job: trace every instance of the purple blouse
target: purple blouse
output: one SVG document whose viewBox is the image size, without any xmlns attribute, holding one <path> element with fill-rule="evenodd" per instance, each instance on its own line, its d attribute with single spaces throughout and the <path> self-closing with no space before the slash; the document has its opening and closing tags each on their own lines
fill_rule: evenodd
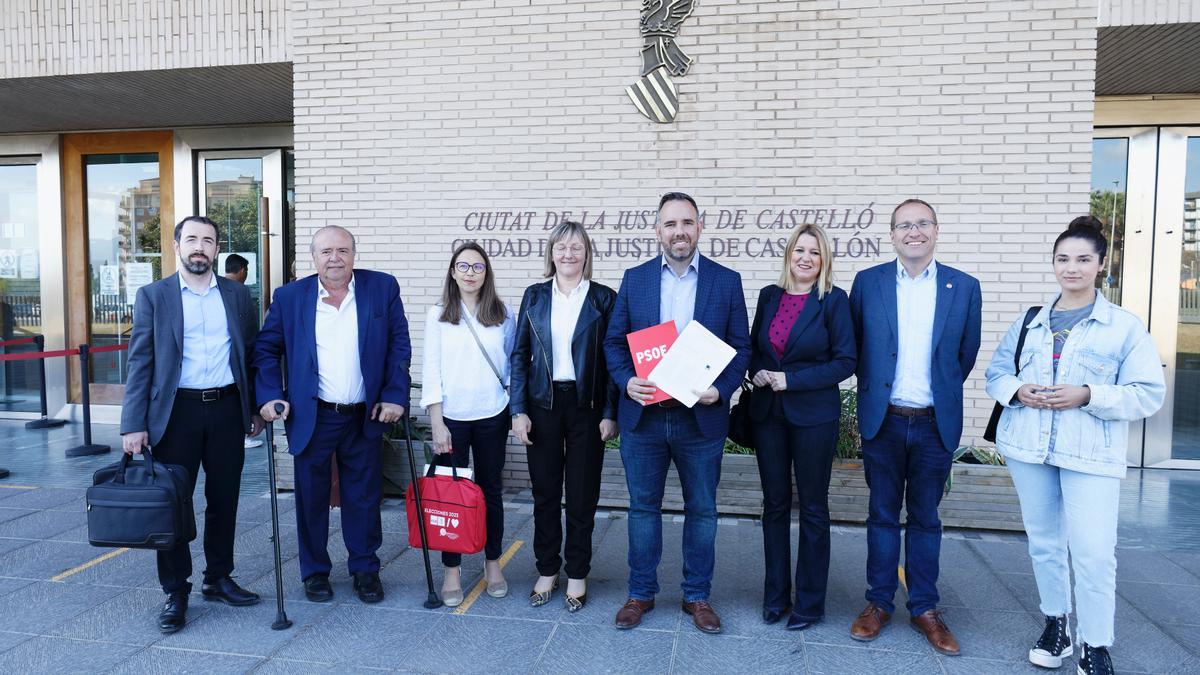
<svg viewBox="0 0 1200 675">
<path fill-rule="evenodd" d="M 783 356 L 788 337 L 811 292 L 801 295 L 794 295 L 784 292 L 781 296 L 778 308 L 769 326 L 768 333 L 769 340 L 779 357 Z"/>
</svg>

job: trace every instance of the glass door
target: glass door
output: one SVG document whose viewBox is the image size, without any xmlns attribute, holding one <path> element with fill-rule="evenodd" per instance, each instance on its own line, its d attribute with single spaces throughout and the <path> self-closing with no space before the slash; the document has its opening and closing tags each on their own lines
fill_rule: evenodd
<svg viewBox="0 0 1200 675">
<path fill-rule="evenodd" d="M 94 347 L 127 345 L 132 330 L 134 303 L 138 289 L 175 272 L 175 258 L 172 247 L 174 219 L 173 199 L 172 134 L 168 132 L 63 135 L 63 186 L 68 298 L 67 345 L 86 343 Z M 88 376 L 93 403 L 120 404 L 124 391 L 128 360 L 126 351 L 109 351 L 93 355 Z M 72 402 L 78 402 L 82 384 L 78 368 L 69 366 Z"/>
<path fill-rule="evenodd" d="M 1160 128 L 1158 142 L 1158 201 L 1155 226 L 1153 297 L 1150 330 L 1163 356 L 1167 395 L 1163 409 L 1147 423 L 1145 466 L 1200 469 L 1200 127 Z"/>
<path fill-rule="evenodd" d="M 24 353 L 38 351 L 32 342 L 20 342 L 42 333 L 38 194 L 37 181 L 39 157 L 0 157 L 0 342 L 0 354 Z M 40 410 L 40 372 L 36 360 L 4 361 L 0 368 L 0 412 L 36 412 Z"/>
<path fill-rule="evenodd" d="M 1132 312 L 1149 326 L 1155 199 L 1155 165 L 1157 154 L 1157 130 L 1151 126 L 1138 128 L 1098 129 L 1094 133 L 1090 201 L 1090 212 L 1104 223 L 1109 246 L 1104 269 L 1097 280 L 1097 287 L 1108 300 Z M 1144 423 L 1130 424 L 1127 463 L 1131 466 L 1142 466 Z"/>
<path fill-rule="evenodd" d="M 197 156 L 197 191 L 199 212 L 217 222 L 219 233 L 218 272 L 245 284 L 262 317 L 269 302 L 271 290 L 283 284 L 284 276 L 284 231 L 283 154 L 280 149 L 266 150 L 212 151 L 200 152 Z"/>
</svg>

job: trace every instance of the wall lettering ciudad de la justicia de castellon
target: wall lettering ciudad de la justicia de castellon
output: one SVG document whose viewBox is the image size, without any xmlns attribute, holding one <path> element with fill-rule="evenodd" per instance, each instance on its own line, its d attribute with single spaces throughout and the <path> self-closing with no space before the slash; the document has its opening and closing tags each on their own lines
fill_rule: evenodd
<svg viewBox="0 0 1200 675">
<path fill-rule="evenodd" d="M 593 238 L 596 259 L 643 260 L 662 254 L 654 230 L 656 211 L 652 209 L 616 209 L 573 211 L 518 211 L 481 209 L 469 212 L 461 219 L 463 234 L 452 242 L 451 250 L 465 241 L 476 241 L 494 258 L 543 258 L 549 232 L 562 220 L 576 220 L 585 226 Z M 862 207 L 723 208 L 703 211 L 700 215 L 705 225 L 700 244 L 701 253 L 714 258 L 776 258 L 781 256 L 791 230 L 802 224 L 818 224 L 826 230 L 835 257 L 872 260 L 880 256 L 881 247 L 886 248 L 884 237 L 871 231 L 877 215 L 872 202 Z"/>
</svg>

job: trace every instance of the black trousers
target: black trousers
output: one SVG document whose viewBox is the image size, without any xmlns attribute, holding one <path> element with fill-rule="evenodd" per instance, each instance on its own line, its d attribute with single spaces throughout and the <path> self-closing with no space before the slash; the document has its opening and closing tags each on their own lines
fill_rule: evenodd
<svg viewBox="0 0 1200 675">
<path fill-rule="evenodd" d="M 504 525 L 502 471 L 504 465 L 507 439 L 511 423 L 508 407 L 495 416 L 479 420 L 461 421 L 445 418 L 444 422 L 451 434 L 452 453 L 450 458 L 458 467 L 468 467 L 469 458 L 473 457 L 474 481 L 484 493 L 486 510 L 486 542 L 484 552 L 487 560 L 496 560 L 501 556 Z M 458 567 L 461 563 L 462 554 L 442 552 L 442 564 L 447 567 Z"/>
<path fill-rule="evenodd" d="M 531 421 L 531 443 L 526 450 L 534 500 L 534 549 L 538 573 L 543 576 L 557 576 L 563 561 L 560 552 L 563 546 L 562 505 L 565 479 L 566 505 L 566 571 L 569 578 L 582 579 L 589 575 L 592 552 L 592 537 L 599 494 L 604 449 L 599 430 L 602 410 L 579 407 L 574 383 L 555 385 L 552 410 L 531 406 L 528 413 Z"/>
<path fill-rule="evenodd" d="M 205 552 L 206 568 L 203 573 L 204 581 L 210 582 L 230 575 L 234 568 L 234 543 L 240 484 L 245 455 L 243 421 L 240 395 L 235 390 L 214 401 L 208 402 L 176 396 L 166 431 L 152 451 L 156 459 L 165 463 L 181 465 L 187 469 L 191 482 L 190 489 L 194 492 L 199 470 L 203 466 L 206 479 L 203 547 Z M 170 550 L 157 552 L 158 577 L 164 592 L 191 591 L 189 580 L 192 573 L 192 558 L 189 544 L 183 543 Z"/>
<path fill-rule="evenodd" d="M 828 492 L 839 427 L 837 421 L 810 426 L 793 426 L 786 421 L 781 410 L 773 410 L 771 415 L 756 428 L 756 455 L 764 496 L 762 523 L 764 542 L 764 609 L 783 610 L 792 600 L 794 615 L 807 620 L 817 620 L 824 616 L 830 554 L 830 521 L 828 503 Z M 799 533 L 798 552 L 794 576 L 795 594 L 792 599 L 790 531 L 793 475 L 797 486 L 799 509 Z"/>
</svg>

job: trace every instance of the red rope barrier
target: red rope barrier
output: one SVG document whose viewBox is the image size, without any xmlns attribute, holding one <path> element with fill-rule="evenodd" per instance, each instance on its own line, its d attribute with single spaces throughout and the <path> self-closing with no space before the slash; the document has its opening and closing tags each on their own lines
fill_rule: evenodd
<svg viewBox="0 0 1200 675">
<path fill-rule="evenodd" d="M 62 356 L 78 355 L 79 351 L 76 347 L 75 349 L 70 349 L 40 352 L 36 352 L 0 355 L 0 362 L 22 360 L 46 358 Z"/>
<path fill-rule="evenodd" d="M 113 345 L 98 347 L 89 346 L 89 353 L 93 354 L 116 351 L 128 350 L 128 343 L 125 344 Z"/>
<path fill-rule="evenodd" d="M 0 354 L 0 362 L 9 361 L 25 360 L 77 355 L 81 351 L 77 348 L 59 350 L 11 354 Z M 118 351 L 124 351 L 128 349 L 128 343 L 125 344 L 105 346 L 101 347 L 89 347 L 89 353 L 93 354 L 100 353 Z"/>
<path fill-rule="evenodd" d="M 21 338 L 15 338 L 10 340 L 0 341 L 0 347 L 33 343 L 36 341 L 34 337 L 25 337 Z"/>
</svg>

